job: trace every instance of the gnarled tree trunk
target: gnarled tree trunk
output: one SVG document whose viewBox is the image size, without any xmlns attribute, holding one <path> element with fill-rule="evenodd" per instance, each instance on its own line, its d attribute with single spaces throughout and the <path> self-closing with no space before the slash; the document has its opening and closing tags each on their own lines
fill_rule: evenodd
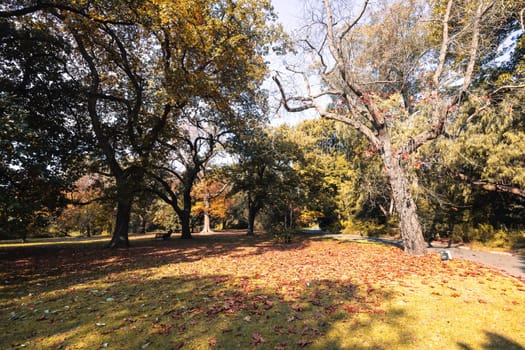
<svg viewBox="0 0 525 350">
<path fill-rule="evenodd" d="M 405 252 L 414 255 L 422 255 L 426 253 L 426 244 L 424 238 L 422 229 L 417 212 L 417 207 L 412 195 L 407 175 L 401 164 L 400 154 L 393 154 L 390 141 L 388 134 L 380 134 L 378 138 L 382 141 L 383 147 L 381 156 L 385 167 L 385 169 L 391 189 L 391 194 L 399 219 L 399 228 Z"/>
<path fill-rule="evenodd" d="M 405 252 L 415 255 L 422 255 L 426 253 L 426 244 L 424 238 L 422 229 L 417 212 L 417 208 L 410 191 L 407 179 L 401 167 L 394 167 L 387 173 L 392 190 L 395 206 L 399 216 L 400 232 Z"/>
</svg>

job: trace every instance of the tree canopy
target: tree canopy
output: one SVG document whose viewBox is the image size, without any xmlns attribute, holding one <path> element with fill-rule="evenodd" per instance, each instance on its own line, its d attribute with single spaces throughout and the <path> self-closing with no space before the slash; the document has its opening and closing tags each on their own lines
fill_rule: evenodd
<svg viewBox="0 0 525 350">
<path fill-rule="evenodd" d="M 71 185 L 81 168 L 82 155 L 89 146 L 79 128 L 85 127 L 86 123 L 81 101 L 76 97 L 81 88 L 78 83 L 71 79 L 66 62 L 68 53 L 71 49 L 70 44 L 46 28 L 29 28 L 17 26 L 0 18 L 0 112 L 0 123 L 2 127 L 0 133 L 0 187 L 0 223 L 2 235 L 9 236 L 26 235 L 28 231 L 34 233 L 46 226 L 48 217 L 65 202 L 62 193 Z"/>
<path fill-rule="evenodd" d="M 111 246 L 127 245 L 129 229 L 145 232 L 149 226 L 167 229 L 182 228 L 182 237 L 190 239 L 195 216 L 213 213 L 223 222 L 246 223 L 250 235 L 259 227 L 285 231 L 301 225 L 319 225 L 324 229 L 354 232 L 363 220 L 383 230 L 396 223 L 407 253 L 425 254 L 425 241 L 442 234 L 468 239 L 520 227 L 525 197 L 523 110 L 525 79 L 523 3 L 509 0 L 405 0 L 351 3 L 337 0 L 309 1 L 310 13 L 294 44 L 300 62 L 272 75 L 283 108 L 292 113 L 312 110 L 322 118 L 292 126 L 272 127 L 267 124 L 272 111 L 267 85 L 269 52 L 286 53 L 291 44 L 277 21 L 270 1 L 241 0 L 59 1 L 8 0 L 0 4 L 0 120 L 4 126 L 0 133 L 0 235 L 11 237 L 37 233 L 52 222 L 63 232 L 74 228 L 87 235 L 112 229 Z M 302 83 L 289 84 L 288 75 L 302 76 Z M 220 193 L 221 201 L 213 201 L 212 188 Z M 113 225 L 102 216 L 114 216 Z"/>
<path fill-rule="evenodd" d="M 467 104 L 469 95 L 477 92 L 476 85 L 484 76 L 488 62 L 495 57 L 495 49 L 500 46 L 511 28 L 517 29 L 519 23 L 504 1 L 449 1 L 431 3 L 415 1 L 400 1 L 373 3 L 367 1 L 349 8 L 344 2 L 325 0 L 319 9 L 314 8 L 311 22 L 301 39 L 304 48 L 314 59 L 315 74 L 325 83 L 320 91 L 313 91 L 308 80 L 303 96 L 289 96 L 278 75 L 274 77 L 282 96 L 283 105 L 288 111 L 297 112 L 313 108 L 323 117 L 348 124 L 365 136 L 381 157 L 400 223 L 400 230 L 406 252 L 422 255 L 425 251 L 422 229 L 404 160 L 418 151 L 420 147 L 447 133 L 447 123 L 458 118 L 459 110 Z M 319 98 L 323 96 L 329 96 L 340 105 L 338 109 L 326 109 Z M 483 106 L 477 106 L 467 114 L 472 115 Z M 492 88 L 489 97 L 498 90 Z M 514 84 L 504 89 L 520 86 Z"/>
<path fill-rule="evenodd" d="M 28 1 L 10 1 L 0 7 L 0 16 L 18 25 L 46 27 L 70 46 L 70 51 L 60 51 L 73 81 L 78 82 L 85 113 L 89 116 L 89 125 L 81 130 L 95 137 L 97 149 L 92 165 L 98 165 L 97 171 L 112 177 L 116 188 L 117 215 L 112 245 L 127 244 L 128 227 L 132 202 L 143 182 L 146 173 L 159 156 L 166 156 L 170 153 L 161 149 L 180 131 L 180 119 L 192 109 L 213 109 L 220 114 L 222 124 L 233 127 L 243 120 L 239 118 L 241 110 L 253 109 L 259 86 L 267 70 L 263 56 L 280 37 L 281 29 L 271 23 L 275 20 L 269 1 L 198 1 L 139 1 L 130 3 L 117 1 L 61 2 L 47 3 Z"/>
</svg>

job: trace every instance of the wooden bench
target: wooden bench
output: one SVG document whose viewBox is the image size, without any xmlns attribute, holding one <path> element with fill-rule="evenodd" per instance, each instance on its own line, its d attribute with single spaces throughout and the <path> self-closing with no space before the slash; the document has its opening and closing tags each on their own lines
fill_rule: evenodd
<svg viewBox="0 0 525 350">
<path fill-rule="evenodd" d="M 166 240 L 170 239 L 172 232 L 173 231 L 169 230 L 165 233 L 158 233 L 155 235 L 155 239 L 159 239 Z"/>
</svg>

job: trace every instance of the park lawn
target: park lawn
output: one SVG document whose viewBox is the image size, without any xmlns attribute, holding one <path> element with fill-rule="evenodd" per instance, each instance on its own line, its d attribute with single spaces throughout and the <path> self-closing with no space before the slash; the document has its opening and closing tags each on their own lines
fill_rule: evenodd
<svg viewBox="0 0 525 350">
<path fill-rule="evenodd" d="M 395 247 L 364 243 L 298 238 L 291 244 L 277 244 L 265 236 L 253 238 L 237 235 L 215 235 L 185 240 L 156 241 L 151 239 L 134 241 L 130 249 L 107 250 L 100 244 L 39 246 L 0 249 L 0 330 L 0 348 L 51 349 L 409 349 L 520 349 L 525 348 L 525 283 L 479 265 L 461 260 L 442 262 L 437 255 L 411 258 Z"/>
</svg>

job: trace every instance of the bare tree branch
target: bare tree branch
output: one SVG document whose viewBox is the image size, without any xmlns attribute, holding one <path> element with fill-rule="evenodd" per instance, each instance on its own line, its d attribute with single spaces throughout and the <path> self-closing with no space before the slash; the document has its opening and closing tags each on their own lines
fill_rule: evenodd
<svg viewBox="0 0 525 350">
<path fill-rule="evenodd" d="M 439 82 L 444 68 L 446 56 L 448 51 L 449 43 L 449 28 L 448 23 L 449 25 L 450 16 L 453 0 L 449 0 L 447 6 L 444 17 L 442 21 L 443 25 L 443 29 L 442 40 L 438 62 L 438 66 L 434 74 L 433 78 L 433 82 L 435 87 L 439 86 Z"/>
<path fill-rule="evenodd" d="M 469 55 L 469 59 L 465 73 L 463 82 L 460 93 L 463 94 L 467 91 L 472 81 L 472 77 L 477 59 L 478 49 L 479 51 L 480 30 L 480 26 L 481 18 L 483 11 L 483 3 L 481 0 L 476 10 L 476 13 L 473 19 L 473 30 L 470 49 Z"/>
<path fill-rule="evenodd" d="M 348 117 L 335 113 L 331 113 L 327 111 L 322 111 L 318 109 L 318 111 L 323 118 L 332 120 L 339 121 L 352 127 L 363 134 L 377 149 L 381 148 L 381 144 L 380 140 L 376 137 L 374 132 L 368 127 L 357 119 L 355 114 L 353 113 L 353 109 L 349 112 L 353 114 L 352 117 Z"/>
<path fill-rule="evenodd" d="M 470 177 L 462 173 L 457 175 L 460 180 L 470 183 L 471 185 L 479 187 L 487 191 L 492 191 L 508 193 L 519 196 L 525 198 L 525 190 L 521 189 L 521 188 L 506 184 L 496 183 L 491 182 L 487 180 L 481 180 L 483 179 L 475 180 L 471 179 Z"/>
<path fill-rule="evenodd" d="M 380 142 L 372 130 L 363 123 L 358 120 L 357 115 L 353 107 L 349 111 L 352 115 L 351 118 L 335 113 L 328 112 L 317 103 L 313 97 L 301 98 L 303 105 L 296 107 L 289 106 L 288 102 L 291 98 L 287 98 L 282 84 L 276 75 L 272 78 L 276 83 L 281 94 L 281 102 L 282 104 L 288 112 L 297 112 L 314 109 L 318 112 L 321 117 L 328 119 L 339 121 L 351 126 L 365 135 L 370 142 L 376 147 L 379 147 Z M 342 95 L 338 92 L 334 91 L 330 92 L 328 91 L 320 94 L 317 96 L 330 95 Z"/>
<path fill-rule="evenodd" d="M 399 152 L 409 154 L 413 153 L 426 143 L 435 139 L 441 135 L 443 131 L 445 117 L 442 117 L 437 123 L 432 125 L 429 129 L 411 138 L 400 148 Z"/>
<path fill-rule="evenodd" d="M 348 33 L 356 26 L 363 16 L 367 8 L 369 1 L 370 0 L 365 0 L 362 7 L 360 12 L 353 22 L 349 23 L 342 31 L 339 37 L 339 45 L 341 46 L 343 43 L 343 41 Z"/>
<path fill-rule="evenodd" d="M 318 49 L 312 44 L 308 40 L 304 40 L 301 42 L 304 42 L 310 49 L 310 50 L 314 51 L 319 59 L 321 64 L 323 68 L 322 70 L 322 74 L 326 74 L 328 67 L 322 54 L 322 51 L 326 43 L 327 38 L 326 34 L 325 36 L 322 43 Z"/>
<path fill-rule="evenodd" d="M 287 98 L 286 94 L 282 85 L 280 81 L 277 76 L 271 77 L 277 85 L 281 95 L 281 103 L 285 108 L 289 112 L 299 112 L 304 111 L 315 108 L 315 105 L 313 103 L 313 99 L 308 97 L 298 98 L 303 104 L 297 107 L 293 107 L 288 104 L 290 98 Z"/>
<path fill-rule="evenodd" d="M 346 67 L 344 57 L 342 51 L 342 47 L 336 44 L 336 40 L 334 31 L 335 25 L 331 7 L 330 0 L 324 0 L 324 4 L 327 18 L 327 39 L 329 48 L 332 55 L 336 62 L 335 66 L 339 72 L 343 81 L 348 89 L 353 93 L 359 97 L 363 97 L 363 92 L 359 89 L 353 84 L 349 80 L 345 68 Z"/>
<path fill-rule="evenodd" d="M 519 196 L 525 198 L 525 191 L 519 188 L 507 185 L 494 183 L 491 183 L 487 181 L 483 180 L 477 180 L 470 183 L 473 185 L 478 186 L 488 191 L 494 191 L 508 193 Z"/>
</svg>

